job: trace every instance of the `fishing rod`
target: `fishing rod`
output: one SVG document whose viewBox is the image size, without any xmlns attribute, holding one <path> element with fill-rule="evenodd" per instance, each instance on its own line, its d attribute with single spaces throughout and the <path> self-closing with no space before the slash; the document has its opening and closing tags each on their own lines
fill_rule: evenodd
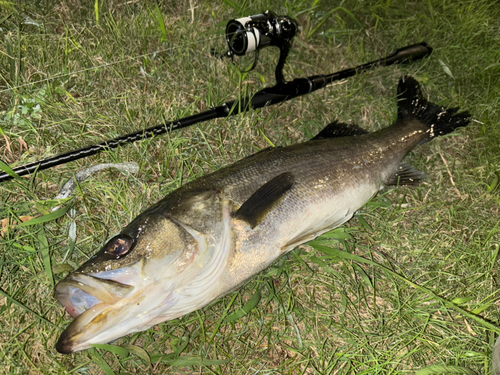
<svg viewBox="0 0 500 375">
<path fill-rule="evenodd" d="M 299 28 L 298 23 L 292 18 L 285 16 L 278 16 L 269 11 L 264 13 L 229 21 L 226 27 L 226 40 L 228 44 L 229 50 L 224 56 L 230 57 L 241 56 L 251 53 L 255 54 L 254 62 L 250 70 L 254 68 L 257 62 L 259 50 L 265 47 L 272 46 L 279 47 L 280 55 L 275 71 L 276 82 L 274 86 L 262 89 L 254 94 L 230 101 L 204 112 L 189 116 L 145 129 L 76 150 L 14 168 L 13 172 L 0 174 L 0 182 L 6 181 L 18 176 L 26 175 L 93 155 L 105 150 L 110 150 L 124 144 L 146 139 L 213 119 L 227 117 L 241 113 L 252 109 L 256 109 L 284 102 L 320 89 L 335 81 L 341 80 L 376 67 L 387 66 L 404 63 L 421 59 L 431 54 L 433 48 L 424 42 L 407 46 L 396 50 L 393 54 L 352 68 L 325 75 L 316 75 L 303 78 L 297 78 L 289 82 L 284 81 L 283 68 L 292 45 L 292 41 Z"/>
</svg>

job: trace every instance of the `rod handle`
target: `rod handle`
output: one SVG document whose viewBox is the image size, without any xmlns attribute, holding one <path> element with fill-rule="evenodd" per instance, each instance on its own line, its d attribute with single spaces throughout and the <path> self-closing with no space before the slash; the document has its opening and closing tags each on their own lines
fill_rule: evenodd
<svg viewBox="0 0 500 375">
<path fill-rule="evenodd" d="M 386 58 L 383 65 L 390 65 L 398 63 L 407 62 L 421 59 L 431 54 L 434 49 L 425 42 L 420 43 L 408 46 L 398 49 L 391 55 Z"/>
</svg>

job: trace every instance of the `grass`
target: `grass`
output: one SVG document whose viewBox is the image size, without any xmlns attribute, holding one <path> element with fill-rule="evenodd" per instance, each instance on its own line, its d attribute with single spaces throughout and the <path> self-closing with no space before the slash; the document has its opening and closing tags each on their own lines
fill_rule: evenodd
<svg viewBox="0 0 500 375">
<path fill-rule="evenodd" d="M 351 1 L 337 2 L 288 1 L 276 8 L 270 1 L 242 2 L 142 2 L 47 0 L 34 4 L 0 1 L 0 159 L 13 167 L 194 113 L 272 84 L 277 51 L 263 49 L 256 70 L 242 75 L 233 64 L 210 57 L 210 48 L 225 52 L 223 33 L 226 20 L 270 10 L 296 18 L 302 26 L 285 68 L 287 78 L 333 72 L 384 56 L 397 48 L 425 40 L 434 47 L 433 55 L 424 61 L 372 71 L 278 106 L 208 123 L 124 147 L 0 185 L 0 220 L 9 219 L 0 241 L 0 372 L 16 374 L 174 373 L 179 374 L 378 374 L 437 373 L 486 374 L 491 371 L 491 350 L 500 330 L 498 259 L 500 232 L 499 210 L 500 120 L 500 11 L 495 1 L 364 2 Z M 472 111 L 475 120 L 469 127 L 416 149 L 407 159 L 429 175 L 422 187 L 383 191 L 342 228 L 297 249 L 239 290 L 206 308 L 115 342 L 113 346 L 63 357 L 54 350 L 55 340 L 71 320 L 53 297 L 53 284 L 65 276 L 69 265 L 76 268 L 131 219 L 179 185 L 274 144 L 287 145 L 302 141 L 335 119 L 356 123 L 372 131 L 389 125 L 396 117 L 395 84 L 403 73 L 417 77 L 431 101 Z M 63 183 L 76 172 L 97 163 L 135 161 L 141 168 L 137 175 L 104 170 L 80 186 L 75 197 L 62 203 L 69 210 L 59 218 L 28 226 L 19 225 L 23 216 L 45 215 L 60 202 L 52 201 Z M 71 241 L 72 222 L 76 224 L 76 242 Z"/>
</svg>

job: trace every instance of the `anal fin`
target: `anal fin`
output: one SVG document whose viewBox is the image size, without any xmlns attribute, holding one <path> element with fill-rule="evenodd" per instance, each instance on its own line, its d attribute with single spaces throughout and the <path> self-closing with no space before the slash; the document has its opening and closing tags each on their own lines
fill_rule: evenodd
<svg viewBox="0 0 500 375">
<path fill-rule="evenodd" d="M 423 172 L 419 171 L 410 164 L 403 161 L 399 166 L 397 170 L 389 179 L 386 183 L 387 186 L 418 186 L 426 176 Z"/>
</svg>

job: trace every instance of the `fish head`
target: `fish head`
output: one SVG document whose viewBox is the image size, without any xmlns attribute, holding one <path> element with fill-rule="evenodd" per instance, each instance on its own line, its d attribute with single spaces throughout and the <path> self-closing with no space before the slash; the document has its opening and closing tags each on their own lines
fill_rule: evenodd
<svg viewBox="0 0 500 375">
<path fill-rule="evenodd" d="M 105 246 L 78 269 L 57 284 L 54 295 L 58 300 L 75 319 L 62 334 L 56 345 L 58 351 L 66 354 L 90 348 L 94 344 L 107 343 L 127 334 L 144 330 L 163 320 L 162 312 L 172 304 L 171 295 L 179 283 L 186 283 L 191 277 L 189 269 L 203 245 L 193 234 L 167 215 L 155 213 L 146 215 L 141 215 L 132 222 L 119 234 L 108 241 Z"/>
</svg>

